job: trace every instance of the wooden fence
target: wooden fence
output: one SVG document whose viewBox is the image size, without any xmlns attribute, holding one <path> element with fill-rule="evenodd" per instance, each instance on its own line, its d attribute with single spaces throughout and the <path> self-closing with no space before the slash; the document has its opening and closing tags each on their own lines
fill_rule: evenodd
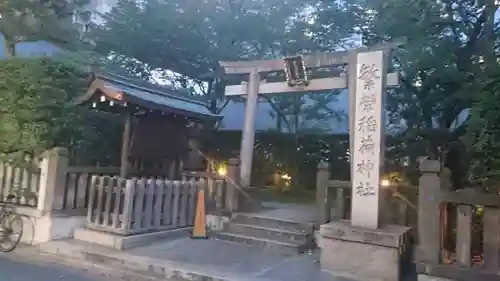
<svg viewBox="0 0 500 281">
<path fill-rule="evenodd" d="M 211 214 L 218 213 L 216 214 L 223 213 L 230 208 L 229 203 L 228 185 L 227 180 L 225 177 L 212 173 L 208 172 L 194 171 L 183 171 L 181 174 L 182 180 L 183 182 L 188 181 L 204 181 L 206 184 L 206 203 L 207 213 Z"/>
<path fill-rule="evenodd" d="M 103 176 L 92 176 L 90 186 L 88 214 L 88 228 L 124 235 L 129 235 L 192 226 L 194 222 L 197 190 L 203 187 L 210 190 L 210 185 L 223 184 L 214 180 L 208 181 L 203 179 L 196 181 L 174 181 L 155 179 L 131 179 L 125 180 L 117 177 Z"/>
<path fill-rule="evenodd" d="M 119 174 L 119 168 L 111 167 L 74 167 L 70 166 L 66 168 L 65 177 L 65 185 L 63 197 L 60 199 L 63 201 L 62 206 L 62 210 L 86 208 L 88 205 L 90 185 L 92 176 L 115 176 Z"/>
<path fill-rule="evenodd" d="M 120 167 L 98 167 L 76 166 L 68 166 L 65 172 L 64 193 L 61 199 L 62 201 L 62 209 L 66 210 L 87 208 L 89 200 L 89 193 L 92 176 L 100 176 L 117 177 L 120 172 Z M 209 183 L 208 185 L 207 196 L 211 197 L 209 209 L 212 207 L 225 208 L 225 199 L 226 192 L 224 187 L 225 185 L 225 178 L 208 172 L 190 171 L 183 171 L 181 174 L 182 181 L 188 181 L 204 179 Z M 138 172 L 132 171 L 130 173 L 131 177 L 148 177 L 147 173 L 144 175 Z M 160 177 L 158 178 L 169 179 L 168 177 Z"/>
<path fill-rule="evenodd" d="M 66 169 L 65 187 L 63 197 L 59 200 L 62 200 L 62 209 L 66 210 L 86 208 L 88 205 L 90 184 L 92 176 L 107 176 L 112 177 L 120 175 L 120 167 L 101 167 L 79 166 L 68 166 Z M 133 170 L 129 172 L 130 177 L 148 177 L 148 173 L 143 173 Z"/>
<path fill-rule="evenodd" d="M 31 165 L 29 164 L 16 166 L 5 162 L 0 162 L 0 202 L 4 202 L 8 195 L 15 195 L 15 199 L 11 202 L 18 205 L 33 206 L 37 207 L 37 201 L 40 183 L 40 168 L 36 165 Z"/>
<path fill-rule="evenodd" d="M 500 280 L 500 194 L 486 194 L 474 189 L 450 190 L 443 186 L 443 181 L 439 174 L 441 170 L 439 162 L 427 160 L 422 163 L 420 168 L 422 173 L 419 184 L 419 206 L 418 210 L 419 228 L 418 234 L 419 242 L 416 258 L 417 273 L 444 278 L 462 280 Z"/>
</svg>

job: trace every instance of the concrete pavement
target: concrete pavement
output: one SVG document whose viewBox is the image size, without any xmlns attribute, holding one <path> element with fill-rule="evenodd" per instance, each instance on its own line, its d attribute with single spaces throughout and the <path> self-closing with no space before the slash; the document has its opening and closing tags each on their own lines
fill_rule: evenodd
<svg viewBox="0 0 500 281">
<path fill-rule="evenodd" d="M 245 245 L 213 240 L 194 240 L 187 237 L 183 237 L 173 240 L 160 241 L 150 245 L 121 251 L 115 250 L 92 244 L 71 240 L 62 240 L 45 243 L 39 246 L 40 251 L 63 257 L 95 264 L 101 264 L 111 268 L 132 270 L 145 275 L 168 280 L 183 281 L 300 281 L 308 280 L 313 281 L 353 281 L 343 278 L 335 277 L 320 270 L 316 254 L 306 255 L 286 256 Z"/>
<path fill-rule="evenodd" d="M 123 251 L 119 251 L 73 240 L 62 240 L 50 242 L 38 247 L 22 246 L 13 253 L 9 254 L 0 254 L 0 281 L 54 281 L 59 280 L 76 281 L 246 281 L 354 281 L 346 279 L 335 277 L 320 270 L 316 253 L 284 257 L 280 255 L 262 251 L 248 246 L 213 240 L 194 240 L 187 238 L 182 238 L 171 241 L 163 241 L 146 246 Z M 416 281 L 416 275 L 411 274 L 404 281 Z"/>
<path fill-rule="evenodd" d="M 58 280 L 65 281 L 109 281 L 113 280 L 108 277 L 97 274 L 84 269 L 74 268 L 53 263 L 46 261 L 42 261 L 34 259 L 27 259 L 24 257 L 20 257 L 15 254 L 9 255 L 11 256 L 0 255 L 0 279 L 3 281 L 54 281 Z"/>
<path fill-rule="evenodd" d="M 157 279 L 129 272 L 113 269 L 97 264 L 92 264 L 79 261 L 73 261 L 68 259 L 41 253 L 35 248 L 30 246 L 20 245 L 14 252 L 8 253 L 0 253 L 0 281 L 54 281 L 58 280 L 65 281 L 156 281 Z"/>
</svg>

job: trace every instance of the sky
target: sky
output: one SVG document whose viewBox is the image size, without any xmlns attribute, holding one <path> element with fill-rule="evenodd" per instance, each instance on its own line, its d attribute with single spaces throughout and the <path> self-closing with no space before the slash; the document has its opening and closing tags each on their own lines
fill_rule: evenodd
<svg viewBox="0 0 500 281">
<path fill-rule="evenodd" d="M 245 108 L 243 103 L 238 103 L 230 102 L 226 108 L 221 113 L 224 117 L 221 129 L 234 130 L 242 129 L 243 125 Z M 348 123 L 348 91 L 342 91 L 335 102 L 331 103 L 327 106 L 331 109 L 344 112 L 346 115 L 340 121 L 332 119 L 329 126 L 331 133 L 347 133 Z M 270 116 L 270 112 L 274 112 L 268 103 L 259 103 L 256 116 L 256 130 L 261 130 L 276 129 L 276 121 Z"/>
<path fill-rule="evenodd" d="M 47 42 L 41 41 L 36 42 L 23 42 L 16 45 L 16 55 L 24 57 L 29 56 L 49 55 L 53 54 L 58 51 L 58 48 Z M 4 39 L 2 34 L 0 32 L 0 46 L 4 46 Z M 5 58 L 5 50 L 0 48 L 0 58 Z"/>
</svg>

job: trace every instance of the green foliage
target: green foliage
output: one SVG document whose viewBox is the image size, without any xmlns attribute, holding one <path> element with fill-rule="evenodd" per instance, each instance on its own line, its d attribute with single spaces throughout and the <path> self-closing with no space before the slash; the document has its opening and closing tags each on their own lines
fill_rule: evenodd
<svg viewBox="0 0 500 281">
<path fill-rule="evenodd" d="M 71 140 L 82 136 L 82 109 L 72 106 L 70 101 L 77 95 L 85 92 L 87 84 L 84 73 L 74 66 L 51 58 L 28 59 L 22 58 L 14 58 L 0 61 L 0 152 L 12 156 L 37 155 L 46 149 L 57 146 L 63 146 L 68 147 Z"/>
<path fill-rule="evenodd" d="M 112 59 L 132 73 L 149 80 L 153 70 L 163 74 L 162 78 L 168 80 L 176 86 L 202 92 L 210 102 L 210 109 L 214 112 L 219 112 L 227 104 L 223 96 L 225 84 L 235 82 L 220 76 L 219 61 L 249 60 L 253 59 L 270 58 L 311 50 L 313 45 L 310 39 L 304 32 L 304 17 L 301 13 L 304 7 L 304 2 L 300 0 L 285 1 L 277 0 L 256 1 L 242 0 L 205 1 L 185 0 L 173 1 L 148 0 L 144 1 L 119 1 L 112 11 L 104 16 L 105 24 L 95 27 L 92 31 L 92 38 L 97 45 L 97 52 L 106 55 L 112 55 Z"/>
<path fill-rule="evenodd" d="M 15 56 L 15 45 L 20 42 L 44 40 L 58 45 L 65 48 L 77 45 L 82 34 L 90 20 L 90 11 L 82 8 L 91 1 L 87 0 L 44 0 L 40 1 L 24 0 L 4 0 L 0 2 L 0 32 L 4 37 L 4 48 L 8 57 Z M 77 19 L 76 23 L 73 19 Z"/>
<path fill-rule="evenodd" d="M 289 18 L 297 13 L 303 6 L 301 1 L 289 1 L 285 2 L 277 0 L 265 1 L 232 0 L 218 1 L 169 1 L 147 0 L 142 2 L 128 1 L 119 1 L 109 14 L 104 15 L 105 25 L 96 26 L 93 32 L 94 39 L 100 52 L 106 54 L 110 52 L 124 56 L 131 61 L 135 61 L 150 69 L 171 70 L 193 79 L 199 78 L 217 68 L 220 60 L 230 60 L 258 58 L 274 54 L 285 48 L 299 48 L 299 38 L 293 38 L 293 42 L 287 42 L 286 37 L 293 32 L 294 26 L 289 24 Z M 302 33 L 303 43 L 305 38 Z"/>
<path fill-rule="evenodd" d="M 399 125 L 401 119 L 406 120 L 408 137 L 413 138 L 420 134 L 419 129 L 430 130 L 435 123 L 440 130 L 448 130 L 459 113 L 471 106 L 472 96 L 481 84 L 479 77 L 484 75 L 485 64 L 496 65 L 495 61 L 487 61 L 482 65 L 480 58 L 491 57 L 496 38 L 486 38 L 481 34 L 492 32 L 496 27 L 489 25 L 489 14 L 496 12 L 496 7 L 487 5 L 485 10 L 482 2 L 449 0 L 443 1 L 431 0 L 407 1 L 389 0 L 348 1 L 342 5 L 331 3 L 336 1 L 324 0 L 318 14 L 318 29 L 333 25 L 345 26 L 349 22 L 351 30 L 357 30 L 365 45 L 369 46 L 392 41 L 402 43 L 394 52 L 393 68 L 400 71 L 402 75 L 402 86 L 397 90 L 389 92 L 388 105 L 393 123 Z M 323 40 L 324 36 L 332 36 L 325 32 L 317 34 L 317 40 Z M 345 15 L 346 11 L 352 16 L 346 20 Z"/>
<path fill-rule="evenodd" d="M 485 87 L 480 93 L 477 101 L 472 108 L 470 122 L 468 129 L 467 135 L 470 145 L 472 165 L 472 172 L 473 180 L 485 187 L 492 188 L 497 190 L 500 182 L 500 93 L 500 78 L 497 77 L 488 82 Z"/>
<path fill-rule="evenodd" d="M 390 147 L 390 153 L 401 160 L 409 158 L 410 167 L 414 167 L 418 156 L 430 156 L 436 159 L 451 158 L 445 161 L 455 176 L 466 176 L 463 164 L 465 160 L 464 149 L 455 149 L 461 145 L 458 140 L 464 133 L 464 127 L 457 127 L 455 122 L 458 115 L 472 106 L 473 98 L 482 87 L 483 80 L 498 67 L 497 59 L 499 38 L 498 25 L 494 18 L 497 7 L 494 0 L 476 1 L 446 0 L 429 0 L 407 1 L 393 0 L 343 1 L 321 0 L 318 6 L 316 26 L 314 30 L 314 38 L 318 43 L 329 42 L 342 30 L 350 30 L 362 38 L 362 44 L 369 47 L 379 44 L 395 42 L 399 44 L 393 53 L 392 69 L 400 71 L 402 77 L 400 88 L 389 91 L 387 98 L 387 108 L 391 125 L 399 140 Z"/>
<path fill-rule="evenodd" d="M 0 2 L 0 31 L 5 39 L 3 48 L 8 60 L 0 60 L 0 153 L 10 161 L 22 162 L 27 155 L 37 155 L 44 150 L 56 146 L 70 147 L 70 160 L 75 164 L 105 164 L 116 165 L 119 148 L 116 144 L 120 143 L 122 122 L 118 116 L 97 112 L 88 111 L 81 107 L 71 106 L 71 100 L 85 92 L 88 86 L 87 75 L 80 66 L 89 64 L 90 59 L 95 59 L 95 53 L 89 51 L 84 44 L 84 36 L 90 21 L 90 11 L 86 7 L 88 0 L 46 0 L 40 1 L 18 0 Z M 44 40 L 71 52 L 65 52 L 54 58 L 16 58 L 15 47 L 18 43 Z"/>
<path fill-rule="evenodd" d="M 94 111 L 83 110 L 85 114 L 79 131 L 75 137 L 70 141 L 71 154 L 70 161 L 72 165 L 88 166 L 120 166 L 120 156 L 124 123 L 123 116 L 116 114 Z"/>
<path fill-rule="evenodd" d="M 281 172 L 292 176 L 292 189 L 296 188 L 303 189 L 314 189 L 315 185 L 317 166 L 320 161 L 327 161 L 330 165 L 332 178 L 335 179 L 345 180 L 349 179 L 349 166 L 347 160 L 348 140 L 348 136 L 344 135 L 324 135 L 304 134 L 299 136 L 292 134 L 285 134 L 278 132 L 257 132 L 256 137 L 256 146 L 253 164 L 252 182 L 257 186 L 264 186 L 270 181 L 273 174 L 277 172 Z M 239 148 L 241 141 L 241 132 L 233 131 L 223 131 L 218 133 L 216 138 L 208 145 L 211 149 L 210 156 L 216 159 L 226 160 L 232 157 L 238 156 Z"/>
</svg>

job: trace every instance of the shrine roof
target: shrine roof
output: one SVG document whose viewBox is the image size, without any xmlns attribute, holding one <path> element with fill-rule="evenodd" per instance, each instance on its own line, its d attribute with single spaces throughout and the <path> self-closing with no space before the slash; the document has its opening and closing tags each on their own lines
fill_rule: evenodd
<svg viewBox="0 0 500 281">
<path fill-rule="evenodd" d="M 108 99 L 126 103 L 142 107 L 147 109 L 170 113 L 188 117 L 194 117 L 206 119 L 218 119 L 222 118 L 221 116 L 210 112 L 205 101 L 194 96 L 190 96 L 188 92 L 179 90 L 172 87 L 157 85 L 137 78 L 111 73 L 93 73 L 91 82 L 87 92 L 75 100 L 76 104 L 81 105 L 91 102 L 103 95 Z"/>
</svg>

